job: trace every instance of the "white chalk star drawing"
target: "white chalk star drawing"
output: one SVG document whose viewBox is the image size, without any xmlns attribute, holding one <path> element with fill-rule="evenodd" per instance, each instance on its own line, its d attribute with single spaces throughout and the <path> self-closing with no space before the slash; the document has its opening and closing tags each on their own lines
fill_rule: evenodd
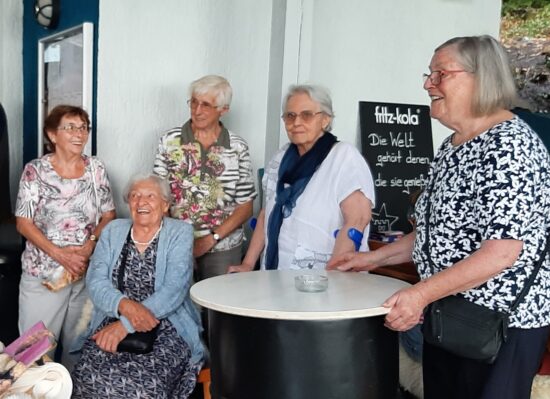
<svg viewBox="0 0 550 399">
<path fill-rule="evenodd" d="M 376 212 L 372 212 L 373 216 L 373 221 L 378 231 L 392 231 L 392 225 L 400 218 L 397 216 L 391 215 L 387 213 L 386 207 L 386 203 L 383 203 L 378 213 Z"/>
</svg>

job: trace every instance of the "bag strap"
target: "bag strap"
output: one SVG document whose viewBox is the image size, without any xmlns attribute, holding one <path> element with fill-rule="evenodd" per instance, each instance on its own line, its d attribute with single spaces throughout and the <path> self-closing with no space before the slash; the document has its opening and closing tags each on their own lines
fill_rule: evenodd
<svg viewBox="0 0 550 399">
<path fill-rule="evenodd" d="M 131 239 L 131 235 L 130 230 L 126 239 L 123 245 L 122 251 L 121 254 L 122 254 L 121 261 L 119 267 L 117 279 L 119 291 L 123 292 L 124 288 L 124 281 L 123 279 L 128 257 L 128 246 Z"/>
<path fill-rule="evenodd" d="M 534 281 L 546 257 L 546 255 L 550 250 L 550 236 L 547 236 L 546 243 L 544 250 L 537 262 L 529 278 L 526 282 L 523 288 L 510 308 L 510 313 L 512 313 L 519 305 L 528 292 Z M 428 261 L 428 265 L 433 276 L 435 273 L 435 268 L 432 261 L 429 244 L 429 220 L 431 212 L 431 208 L 430 197 L 432 193 L 433 187 L 435 184 L 435 174 L 431 183 L 427 188 L 425 193 L 426 197 L 425 224 L 425 239 L 423 249 Z"/>
<path fill-rule="evenodd" d="M 93 157 L 90 156 L 89 159 L 92 177 L 92 184 L 94 192 L 97 211 L 96 212 L 96 227 L 99 223 L 99 221 L 101 214 L 101 205 L 99 199 L 96 180 L 96 170 Z"/>
</svg>

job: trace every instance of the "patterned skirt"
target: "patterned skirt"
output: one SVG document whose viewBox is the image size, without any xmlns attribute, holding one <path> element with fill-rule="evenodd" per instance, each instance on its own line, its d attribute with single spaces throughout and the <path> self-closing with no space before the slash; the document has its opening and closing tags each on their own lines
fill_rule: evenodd
<svg viewBox="0 0 550 399">
<path fill-rule="evenodd" d="M 72 398 L 115 398 L 126 399 L 130 398 L 179 399 L 186 399 L 193 391 L 200 365 L 190 365 L 191 352 L 187 344 L 178 334 L 176 330 L 168 319 L 162 319 L 158 331 L 158 335 L 152 352 L 146 354 L 112 353 L 105 352 L 98 347 L 93 340 L 88 339 L 82 349 L 82 355 L 72 374 L 74 387 Z M 98 330 L 108 325 L 111 321 L 106 319 L 100 326 Z"/>
</svg>

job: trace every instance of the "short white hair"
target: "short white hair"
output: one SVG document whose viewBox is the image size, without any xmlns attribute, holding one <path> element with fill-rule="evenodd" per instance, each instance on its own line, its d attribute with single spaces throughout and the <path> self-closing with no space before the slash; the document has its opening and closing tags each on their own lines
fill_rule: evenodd
<svg viewBox="0 0 550 399">
<path fill-rule="evenodd" d="M 232 88 L 228 81 L 223 77 L 216 75 L 207 75 L 192 82 L 189 88 L 189 95 L 190 99 L 194 94 L 201 94 L 199 95 L 209 94 L 214 95 L 216 99 L 216 105 L 218 109 L 229 108 L 232 100 Z"/>
<path fill-rule="evenodd" d="M 136 184 L 145 181 L 150 181 L 155 183 L 158 188 L 162 198 L 170 205 L 172 198 L 170 187 L 167 181 L 157 175 L 151 173 L 147 174 L 140 173 L 133 176 L 131 178 L 124 189 L 123 196 L 125 202 L 128 203 L 130 193 Z"/>
<path fill-rule="evenodd" d="M 326 127 L 325 130 L 330 132 L 332 128 L 332 123 L 334 116 L 332 105 L 332 100 L 328 89 L 320 85 L 310 84 L 302 84 L 298 85 L 291 85 L 288 90 L 283 100 L 282 107 L 282 111 L 284 114 L 287 110 L 287 105 L 290 98 L 297 94 L 305 94 L 309 96 L 311 100 L 319 104 L 321 111 L 325 114 L 330 117 L 330 121 Z"/>
</svg>

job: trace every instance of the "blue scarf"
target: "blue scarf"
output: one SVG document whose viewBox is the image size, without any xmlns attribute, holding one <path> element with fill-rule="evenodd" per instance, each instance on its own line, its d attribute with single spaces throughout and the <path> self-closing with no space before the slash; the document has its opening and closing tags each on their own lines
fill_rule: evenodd
<svg viewBox="0 0 550 399">
<path fill-rule="evenodd" d="M 300 157 L 296 144 L 290 144 L 283 157 L 279 168 L 275 204 L 269 217 L 267 230 L 268 238 L 268 245 L 266 251 L 266 269 L 271 270 L 278 268 L 278 239 L 281 227 L 284 219 L 290 216 L 298 198 L 304 191 L 312 176 L 330 152 L 331 148 L 337 141 L 337 137 L 326 131 L 315 143 L 311 149 Z"/>
</svg>

